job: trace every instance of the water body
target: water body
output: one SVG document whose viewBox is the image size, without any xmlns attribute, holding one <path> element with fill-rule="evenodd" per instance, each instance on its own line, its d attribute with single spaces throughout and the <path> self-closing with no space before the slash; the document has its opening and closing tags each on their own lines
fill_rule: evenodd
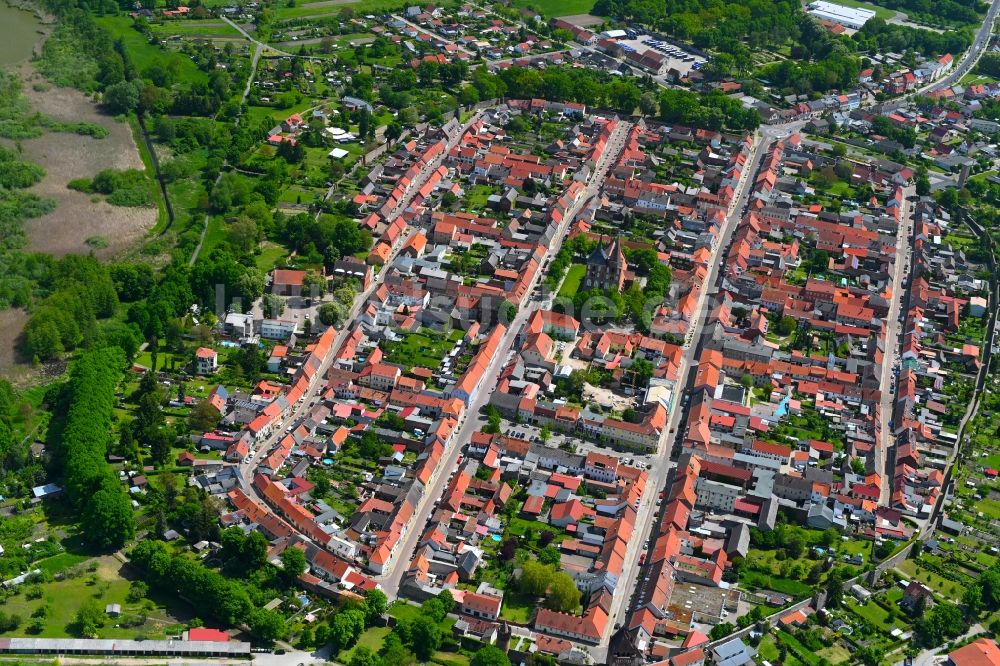
<svg viewBox="0 0 1000 666">
<path fill-rule="evenodd" d="M 6 67 L 24 61 L 30 57 L 34 46 L 41 36 L 38 31 L 41 27 L 41 23 L 33 13 L 10 6 L 4 1 L 0 0 L 0 26 L 3 26 L 3 37 L 0 41 L 0 67 Z"/>
</svg>

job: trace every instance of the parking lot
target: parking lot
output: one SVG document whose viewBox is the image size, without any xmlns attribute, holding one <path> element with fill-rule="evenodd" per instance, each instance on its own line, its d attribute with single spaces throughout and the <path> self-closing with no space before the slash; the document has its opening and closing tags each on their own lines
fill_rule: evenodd
<svg viewBox="0 0 1000 666">
<path fill-rule="evenodd" d="M 633 39 L 619 40 L 619 43 L 627 49 L 631 49 L 640 52 L 651 50 L 666 58 L 668 68 L 677 70 L 682 76 L 686 76 L 692 69 L 700 69 L 706 61 L 706 59 L 668 42 L 661 41 L 651 35 L 640 35 Z"/>
</svg>

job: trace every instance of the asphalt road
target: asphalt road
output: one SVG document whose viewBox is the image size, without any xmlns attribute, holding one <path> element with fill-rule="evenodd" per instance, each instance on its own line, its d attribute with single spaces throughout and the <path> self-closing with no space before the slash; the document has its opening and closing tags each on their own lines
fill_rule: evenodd
<svg viewBox="0 0 1000 666">
<path fill-rule="evenodd" d="M 902 300 L 902 285 L 904 276 L 908 271 L 910 247 L 910 230 L 912 226 L 912 203 L 908 198 L 916 193 L 913 185 L 903 188 L 904 202 L 902 208 L 901 223 L 897 233 L 896 257 L 892 282 L 892 299 L 888 316 L 880 385 L 882 392 L 880 410 L 880 444 L 878 450 L 877 471 L 881 480 L 880 504 L 887 505 L 890 495 L 891 480 L 886 473 L 887 453 L 893 442 L 890 424 L 893 414 L 893 400 L 895 392 L 892 388 L 892 379 L 894 371 L 894 362 L 899 354 L 900 313 Z"/>
</svg>

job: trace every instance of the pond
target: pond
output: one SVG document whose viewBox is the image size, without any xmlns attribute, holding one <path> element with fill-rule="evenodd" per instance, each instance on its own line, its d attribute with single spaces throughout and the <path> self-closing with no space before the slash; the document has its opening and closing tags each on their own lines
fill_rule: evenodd
<svg viewBox="0 0 1000 666">
<path fill-rule="evenodd" d="M 4 26 L 3 38 L 0 42 L 0 67 L 6 67 L 28 59 L 32 54 L 33 47 L 40 38 L 39 31 L 41 24 L 36 16 L 30 12 L 10 6 L 5 2 L 0 2 L 0 25 Z"/>
</svg>

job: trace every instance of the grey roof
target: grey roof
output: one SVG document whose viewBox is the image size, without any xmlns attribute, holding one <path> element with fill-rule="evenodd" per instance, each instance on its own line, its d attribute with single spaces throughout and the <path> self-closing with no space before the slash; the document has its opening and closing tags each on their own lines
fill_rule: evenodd
<svg viewBox="0 0 1000 666">
<path fill-rule="evenodd" d="M 744 654 L 750 655 L 750 650 L 742 640 L 735 638 L 721 645 L 716 645 L 712 651 L 715 652 L 715 656 L 718 661 L 723 661 Z"/>
<path fill-rule="evenodd" d="M 62 653 L 112 655 L 167 655 L 189 656 L 210 655 L 249 656 L 251 652 L 250 642 L 232 642 L 168 640 L 83 639 L 35 638 L 0 638 L 0 653 L 41 654 Z"/>
</svg>

